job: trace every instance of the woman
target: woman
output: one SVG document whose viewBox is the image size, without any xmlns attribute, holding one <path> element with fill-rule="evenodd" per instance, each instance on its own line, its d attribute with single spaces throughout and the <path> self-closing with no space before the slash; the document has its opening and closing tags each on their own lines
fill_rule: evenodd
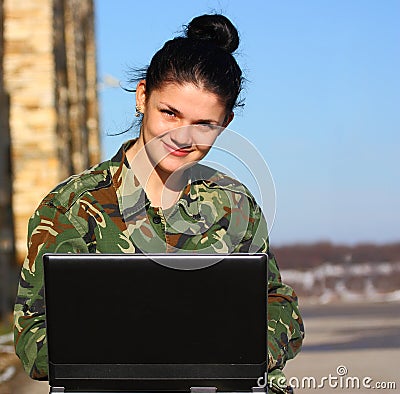
<svg viewBox="0 0 400 394">
<path fill-rule="evenodd" d="M 261 211 L 250 192 L 237 181 L 198 163 L 207 153 L 217 137 L 232 120 L 242 86 L 242 73 L 232 54 L 239 45 L 237 30 L 227 18 L 221 15 L 204 15 L 193 19 L 186 29 L 186 35 L 169 41 L 155 54 L 143 77 L 138 82 L 136 92 L 137 116 L 142 117 L 139 137 L 124 144 L 115 157 L 67 180 L 58 186 L 42 201 L 29 223 L 29 250 L 22 269 L 15 309 L 15 347 L 24 367 L 33 379 L 47 378 L 47 345 L 45 333 L 45 313 L 43 301 L 43 276 L 42 255 L 49 252 L 132 253 L 193 251 L 210 253 L 253 252 L 264 252 L 270 255 L 268 282 L 269 299 L 268 336 L 268 369 L 275 380 L 272 390 L 281 390 L 276 383 L 287 360 L 294 357 L 300 349 L 303 336 L 303 327 L 293 290 L 282 283 L 276 262 L 269 250 L 267 226 Z"/>
</svg>

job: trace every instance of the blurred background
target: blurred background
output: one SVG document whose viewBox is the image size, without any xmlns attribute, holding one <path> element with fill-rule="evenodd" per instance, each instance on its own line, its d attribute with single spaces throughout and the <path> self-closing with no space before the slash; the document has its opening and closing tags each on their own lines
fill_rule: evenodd
<svg viewBox="0 0 400 394">
<path fill-rule="evenodd" d="M 27 222 L 40 200 L 61 180 L 113 155 L 124 141 L 137 135 L 137 129 L 128 130 L 134 119 L 135 96 L 121 88 L 129 87 L 130 69 L 145 66 L 165 41 L 179 35 L 183 27 L 196 15 L 218 11 L 229 17 L 239 30 L 241 43 L 235 56 L 247 79 L 243 96 L 245 107 L 237 111 L 230 127 L 256 147 L 270 169 L 276 191 L 276 215 L 269 219 L 271 245 L 280 265 L 283 280 L 297 290 L 303 311 L 307 334 L 303 351 L 297 359 L 287 364 L 288 377 L 321 377 L 337 373 L 337 366 L 344 365 L 348 370 L 347 376 L 371 376 L 375 381 L 390 382 L 398 379 L 395 367 L 400 358 L 400 212 L 399 208 L 400 194 L 400 77 L 400 2 L 396 0 L 275 1 L 208 0 L 197 2 L 156 0 L 145 4 L 127 0 L 0 0 L 0 383 L 0 393 L 46 393 L 47 384 L 30 382 L 21 371 L 13 351 L 10 333 L 12 305 L 14 301 L 19 270 L 26 253 Z M 259 198 L 257 186 L 242 179 Z M 298 392 L 314 392 L 314 388 L 298 387 Z M 338 392 L 338 388 L 325 386 L 324 391 Z"/>
</svg>

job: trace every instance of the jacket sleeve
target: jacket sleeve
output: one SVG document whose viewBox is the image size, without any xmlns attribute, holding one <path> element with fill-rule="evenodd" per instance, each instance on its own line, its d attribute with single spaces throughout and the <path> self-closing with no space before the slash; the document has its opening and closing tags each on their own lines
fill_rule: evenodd
<svg viewBox="0 0 400 394">
<path fill-rule="evenodd" d="M 30 219 L 28 229 L 28 253 L 21 270 L 20 278 L 14 310 L 14 342 L 16 353 L 20 359 L 25 370 L 31 378 L 41 380 L 47 379 L 48 367 L 44 297 L 44 283 L 42 258 L 44 253 L 50 253 L 87 252 L 87 247 L 81 235 L 67 217 L 67 215 L 48 203 L 43 202 Z"/>
<path fill-rule="evenodd" d="M 269 257 L 268 290 L 268 370 L 271 371 L 277 368 L 282 369 L 287 361 L 294 358 L 299 352 L 301 348 L 304 336 L 304 327 L 298 306 L 298 300 L 294 290 L 286 284 L 282 283 L 276 261 L 271 252 L 267 251 Z"/>
<path fill-rule="evenodd" d="M 255 210 L 250 210 L 249 231 L 249 238 L 244 241 L 238 248 L 238 252 L 249 252 L 253 253 L 260 252 L 268 254 L 268 371 L 272 371 L 276 369 L 283 369 L 287 360 L 294 358 L 301 348 L 304 335 L 304 325 L 299 310 L 297 297 L 293 289 L 282 282 L 278 266 L 275 258 L 269 248 L 268 231 L 266 221 L 258 205 L 254 202 Z"/>
</svg>

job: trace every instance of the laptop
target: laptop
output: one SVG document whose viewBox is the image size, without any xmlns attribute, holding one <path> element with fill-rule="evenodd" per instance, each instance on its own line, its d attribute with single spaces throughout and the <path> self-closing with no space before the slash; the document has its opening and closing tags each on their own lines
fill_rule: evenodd
<svg viewBox="0 0 400 394">
<path fill-rule="evenodd" d="M 241 392 L 264 391 L 256 384 L 267 372 L 267 254 L 255 254 L 204 255 L 198 254 L 47 254 L 43 256 L 44 269 L 50 393 L 61 392 L 90 393 L 187 392 Z"/>
</svg>

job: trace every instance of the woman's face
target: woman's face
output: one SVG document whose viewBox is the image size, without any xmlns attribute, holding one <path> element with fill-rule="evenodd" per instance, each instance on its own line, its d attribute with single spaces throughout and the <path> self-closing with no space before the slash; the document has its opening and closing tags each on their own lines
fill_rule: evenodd
<svg viewBox="0 0 400 394">
<path fill-rule="evenodd" d="M 201 160 L 208 152 L 223 128 L 229 124 L 233 117 L 233 113 L 227 115 L 225 107 L 216 95 L 193 84 L 188 83 L 180 85 L 172 83 L 166 83 L 159 89 L 154 90 L 147 97 L 145 81 L 140 81 L 137 87 L 136 96 L 136 103 L 143 113 L 143 119 L 141 133 L 139 139 L 140 144 L 145 147 L 146 153 L 153 165 L 161 175 L 168 176 L 176 171 Z"/>
</svg>

